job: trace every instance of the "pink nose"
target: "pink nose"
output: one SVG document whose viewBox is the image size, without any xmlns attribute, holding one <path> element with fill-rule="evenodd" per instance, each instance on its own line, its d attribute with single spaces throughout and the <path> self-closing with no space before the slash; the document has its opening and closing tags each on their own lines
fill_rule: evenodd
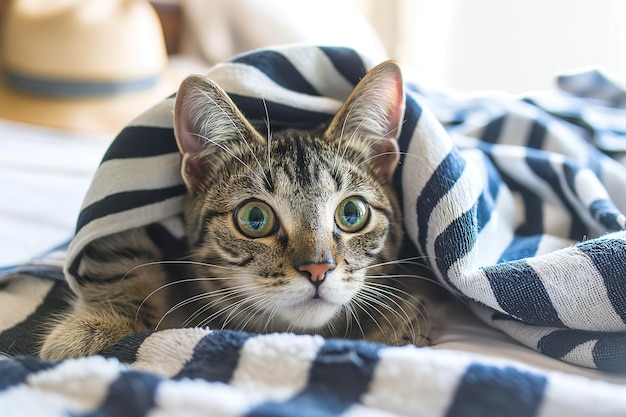
<svg viewBox="0 0 626 417">
<path fill-rule="evenodd" d="M 309 279 L 313 284 L 317 286 L 321 284 L 324 280 L 326 276 L 327 272 L 335 268 L 335 265 L 330 263 L 322 263 L 320 264 L 309 264 L 303 265 L 298 268 L 301 271 L 306 271 L 309 275 Z"/>
</svg>

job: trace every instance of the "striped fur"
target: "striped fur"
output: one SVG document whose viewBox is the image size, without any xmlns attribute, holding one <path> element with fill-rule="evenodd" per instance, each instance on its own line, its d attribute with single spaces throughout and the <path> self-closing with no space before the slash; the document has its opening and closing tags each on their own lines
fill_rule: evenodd
<svg viewBox="0 0 626 417">
<path fill-rule="evenodd" d="M 183 215 L 188 251 L 176 272 L 164 261 L 165 255 L 151 235 L 151 228 L 135 228 L 104 236 L 84 248 L 75 270 L 81 281 L 71 313 L 60 319 L 44 342 L 41 354 L 44 358 L 76 357 L 100 352 L 132 333 L 166 327 L 197 325 L 260 332 L 290 331 L 363 339 L 397 345 L 409 343 L 426 345 L 431 324 L 422 301 L 427 295 L 419 279 L 396 282 L 398 256 L 403 239 L 401 215 L 392 180 L 399 158 L 397 141 L 404 109 L 403 83 L 398 66 L 388 61 L 368 72 L 330 122 L 314 129 L 289 128 L 260 134 L 219 86 L 206 77 L 192 76 L 183 81 L 177 95 L 174 116 L 174 130 L 182 157 L 181 176 L 186 187 Z M 274 224 L 263 236 L 245 234 L 239 213 L 249 206 L 261 213 L 259 203 L 269 212 L 261 216 Z M 343 209 L 355 210 L 356 204 L 362 204 L 357 216 L 363 216 L 363 226 L 342 225 Z"/>
</svg>

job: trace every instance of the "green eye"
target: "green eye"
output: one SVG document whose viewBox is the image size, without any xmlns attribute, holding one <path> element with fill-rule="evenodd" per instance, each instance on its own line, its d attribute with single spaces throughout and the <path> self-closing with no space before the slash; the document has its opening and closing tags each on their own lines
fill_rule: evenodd
<svg viewBox="0 0 626 417">
<path fill-rule="evenodd" d="M 370 213 L 369 205 L 365 201 L 358 197 L 350 197 L 341 202 L 341 203 L 338 207 L 335 216 L 336 223 L 341 230 L 351 233 L 356 232 L 365 227 Z"/>
<path fill-rule="evenodd" d="M 267 236 L 275 231 L 276 221 L 273 210 L 266 204 L 260 201 L 250 201 L 240 206 L 236 211 L 234 216 L 236 224 L 241 233 L 250 238 L 259 238 Z"/>
</svg>

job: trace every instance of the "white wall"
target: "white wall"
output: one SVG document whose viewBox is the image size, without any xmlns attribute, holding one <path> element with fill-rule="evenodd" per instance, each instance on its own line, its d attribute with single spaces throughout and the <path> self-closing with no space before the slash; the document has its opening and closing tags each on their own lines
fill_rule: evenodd
<svg viewBox="0 0 626 417">
<path fill-rule="evenodd" d="M 626 80 L 626 1 L 622 0 L 398 0 L 391 2 L 384 0 L 361 0 L 361 4 L 377 29 L 396 32 L 384 34 L 383 39 L 391 56 L 416 69 L 420 77 L 428 82 L 445 84 L 460 90 L 500 89 L 516 93 L 529 90 L 550 88 L 555 74 L 578 67 L 600 65 Z M 377 16 L 385 14 L 379 11 L 397 5 L 397 26 L 390 25 L 382 26 L 377 22 Z"/>
</svg>

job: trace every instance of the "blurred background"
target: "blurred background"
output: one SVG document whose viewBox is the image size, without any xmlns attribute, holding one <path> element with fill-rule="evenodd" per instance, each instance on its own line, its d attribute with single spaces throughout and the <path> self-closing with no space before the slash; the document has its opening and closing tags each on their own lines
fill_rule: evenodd
<svg viewBox="0 0 626 417">
<path fill-rule="evenodd" d="M 281 43 L 301 42 L 353 46 L 378 59 L 393 58 L 400 62 L 418 82 L 435 87 L 443 86 L 462 91 L 493 89 L 514 93 L 551 88 L 555 75 L 568 70 L 588 66 L 599 66 L 621 77 L 626 71 L 626 54 L 622 53 L 626 45 L 626 2 L 619 0 L 319 0 L 311 1 L 261 0 L 0 0 L 0 33 L 4 52 L 0 61 L 7 67 L 21 60 L 24 72 L 48 71 L 51 75 L 64 75 L 62 66 L 72 67 L 67 77 L 76 76 L 81 69 L 97 78 L 107 78 L 106 70 L 117 83 L 127 70 L 130 80 L 143 70 L 158 77 L 158 83 L 143 88 L 143 94 L 124 94 L 125 107 L 113 93 L 103 101 L 86 100 L 87 108 L 67 123 L 61 120 L 75 108 L 55 99 L 44 101 L 48 108 L 51 102 L 62 106 L 49 117 L 19 114 L 25 105 L 32 109 L 33 97 L 24 102 L 23 97 L 3 87 L 0 93 L 0 117 L 31 122 L 43 118 L 43 124 L 61 124 L 108 131 L 122 127 L 134 109 L 142 110 L 167 90 L 173 90 L 183 76 L 251 49 Z M 159 24 L 158 31 L 153 30 L 145 16 L 141 19 L 138 6 L 155 10 Z M 75 63 L 62 53 L 78 55 L 80 59 Z M 101 113 L 95 120 L 89 113 L 93 108 Z M 103 33 L 85 34 L 99 27 Z M 131 52 L 114 54 L 124 48 Z M 39 30 L 39 38 L 30 35 Z"/>
</svg>

